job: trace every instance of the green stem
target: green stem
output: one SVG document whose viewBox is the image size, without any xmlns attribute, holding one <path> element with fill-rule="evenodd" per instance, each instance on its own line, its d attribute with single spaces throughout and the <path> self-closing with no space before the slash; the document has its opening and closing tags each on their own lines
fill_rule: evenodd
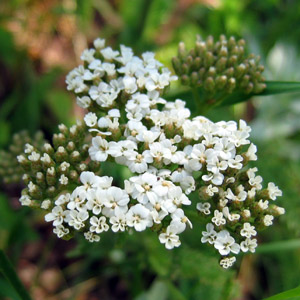
<svg viewBox="0 0 300 300">
<path fill-rule="evenodd" d="M 1 272 L 8 281 L 13 287 L 16 292 L 22 300 L 31 300 L 31 298 L 27 291 L 21 282 L 14 269 L 11 263 L 3 251 L 4 250 L 0 250 L 0 270 Z"/>
<path fill-rule="evenodd" d="M 197 88 L 192 88 L 192 92 L 195 106 L 196 107 L 196 111 L 195 115 L 200 115 L 202 112 L 204 105 L 204 103 L 202 102 L 199 94 Z"/>
</svg>

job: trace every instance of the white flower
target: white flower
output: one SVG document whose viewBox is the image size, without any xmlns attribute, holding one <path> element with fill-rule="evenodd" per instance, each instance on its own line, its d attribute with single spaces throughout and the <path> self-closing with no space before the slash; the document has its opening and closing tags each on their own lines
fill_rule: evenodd
<svg viewBox="0 0 300 300">
<path fill-rule="evenodd" d="M 129 168 L 132 172 L 143 173 L 147 171 L 148 167 L 148 163 L 152 163 L 153 161 L 153 157 L 149 154 L 149 150 L 146 150 L 141 154 L 135 151 L 131 155 L 127 157 L 128 159 L 127 164 Z"/>
<path fill-rule="evenodd" d="M 273 219 L 275 218 L 271 215 L 265 215 L 263 219 L 263 222 L 265 226 L 271 226 L 273 223 Z"/>
<path fill-rule="evenodd" d="M 123 63 L 121 64 L 125 65 L 131 61 L 133 57 L 133 52 L 131 48 L 127 47 L 126 47 L 123 45 L 120 46 L 121 53 L 121 57 L 116 58 L 115 60 L 118 60 L 116 61 Z"/>
<path fill-rule="evenodd" d="M 132 197 L 142 204 L 146 204 L 150 201 L 154 202 L 157 197 L 157 196 L 153 190 L 153 186 L 157 185 L 157 177 L 154 175 L 147 172 L 146 171 L 143 175 L 134 177 L 131 177 L 130 180 L 133 184 L 134 188 L 132 192 Z"/>
<path fill-rule="evenodd" d="M 210 214 L 210 210 L 211 204 L 209 202 L 206 202 L 202 203 L 197 203 L 196 208 L 198 210 L 206 215 L 209 215 Z"/>
<path fill-rule="evenodd" d="M 44 200 L 41 204 L 41 208 L 47 210 L 49 209 L 51 205 L 51 201 L 48 199 Z"/>
<path fill-rule="evenodd" d="M 173 186 L 168 189 L 167 199 L 164 204 L 164 206 L 168 212 L 173 213 L 176 209 L 182 205 L 189 205 L 192 203 L 191 202 L 185 194 L 183 193 L 181 188 L 177 186 Z"/>
<path fill-rule="evenodd" d="M 257 233 L 254 226 L 251 226 L 249 222 L 243 224 L 243 227 L 240 232 L 241 236 L 243 236 L 247 238 L 251 238 L 251 236 L 255 236 Z"/>
<path fill-rule="evenodd" d="M 239 253 L 240 249 L 240 248 L 239 244 L 235 243 L 235 242 L 234 238 L 230 236 L 229 232 L 226 230 L 221 230 L 217 235 L 217 237 L 215 241 L 214 246 L 219 252 L 222 255 L 227 255 L 231 252 L 237 254 Z"/>
<path fill-rule="evenodd" d="M 255 176 L 255 172 L 257 171 L 257 168 L 250 168 L 247 172 L 247 174 L 249 178 L 249 184 L 254 187 L 258 190 L 260 190 L 262 187 L 261 182 L 262 184 L 262 177 L 260 176 Z"/>
<path fill-rule="evenodd" d="M 109 227 L 106 222 L 106 218 L 103 216 L 102 216 L 99 218 L 98 218 L 94 216 L 90 218 L 90 222 L 91 226 L 90 227 L 90 231 L 93 232 L 100 233 L 104 231 L 108 231 L 109 229 Z"/>
<path fill-rule="evenodd" d="M 40 157 L 40 154 L 34 151 L 30 153 L 32 154 L 28 156 L 28 158 L 29 160 L 34 162 L 39 161 Z"/>
<path fill-rule="evenodd" d="M 65 217 L 65 213 L 62 207 L 60 206 L 55 206 L 52 210 L 52 212 L 45 215 L 45 220 L 46 222 L 50 222 L 53 221 L 53 225 L 55 226 L 62 225 L 63 222 Z"/>
<path fill-rule="evenodd" d="M 26 142 L 24 152 L 28 154 L 33 152 L 34 150 L 34 148 L 31 144 L 27 143 Z"/>
<path fill-rule="evenodd" d="M 103 63 L 101 67 L 102 67 L 102 69 L 106 72 L 108 76 L 114 76 L 116 74 L 115 65 L 116 64 L 107 63 Z"/>
<path fill-rule="evenodd" d="M 207 196 L 213 197 L 214 195 L 214 194 L 218 193 L 218 187 L 216 187 L 210 184 L 210 186 L 209 184 L 206 188 L 206 193 L 209 195 Z"/>
<path fill-rule="evenodd" d="M 100 236 L 95 234 L 90 231 L 84 233 L 84 237 L 90 242 L 99 242 L 100 240 Z"/>
<path fill-rule="evenodd" d="M 75 210 L 71 210 L 66 216 L 65 220 L 69 225 L 70 226 L 74 227 L 76 230 L 80 230 L 81 228 L 85 227 L 85 225 L 84 221 L 85 221 L 88 219 L 89 215 L 87 211 L 83 210 L 79 211 L 79 212 Z"/>
<path fill-rule="evenodd" d="M 210 244 L 214 244 L 215 241 L 217 236 L 217 232 L 214 229 L 214 228 L 213 224 L 209 223 L 206 226 L 206 230 L 208 231 L 202 231 L 202 235 L 201 242 L 204 243 L 209 242 Z"/>
<path fill-rule="evenodd" d="M 257 241 L 256 239 L 252 239 L 252 240 L 249 238 L 245 239 L 247 240 L 241 242 L 240 246 L 242 251 L 244 252 L 248 252 L 249 251 L 253 253 L 255 252 L 255 248 L 257 247 Z"/>
<path fill-rule="evenodd" d="M 104 202 L 105 197 L 103 197 L 103 194 L 106 192 L 100 189 L 96 189 L 98 190 L 91 190 L 89 193 L 90 196 L 88 202 L 86 203 L 86 207 L 87 209 L 92 211 L 94 215 L 99 215 L 101 212 Z"/>
<path fill-rule="evenodd" d="M 269 182 L 271 183 L 268 183 L 268 189 L 269 197 L 273 200 L 277 200 L 275 199 L 279 196 L 282 196 L 282 191 L 276 186 L 275 185 L 273 182 Z"/>
<path fill-rule="evenodd" d="M 128 94 L 132 94 L 136 92 L 137 90 L 136 79 L 134 77 L 126 76 L 123 78 L 123 82 L 125 90 Z"/>
<path fill-rule="evenodd" d="M 93 43 L 95 48 L 97 49 L 101 49 L 104 48 L 105 44 L 105 39 L 98 38 L 96 39 L 95 39 Z"/>
<path fill-rule="evenodd" d="M 80 58 L 80 59 L 89 63 L 93 61 L 94 59 L 95 49 L 85 49 L 82 53 L 81 57 Z"/>
<path fill-rule="evenodd" d="M 228 258 L 230 257 L 228 257 L 221 259 L 220 264 L 224 269 L 230 268 L 234 263 L 236 260 L 236 259 L 233 255 L 233 257 Z"/>
<path fill-rule="evenodd" d="M 179 247 L 181 243 L 179 239 L 178 232 L 178 227 L 174 226 L 175 225 L 170 225 L 169 227 L 168 225 L 166 232 L 159 235 L 159 239 L 162 244 L 165 244 L 165 247 L 168 249 L 172 249 L 175 247 Z"/>
<path fill-rule="evenodd" d="M 127 223 L 128 227 L 134 227 L 136 231 L 142 231 L 146 229 L 146 227 L 151 227 L 153 224 L 149 210 L 142 205 L 140 204 L 136 204 L 130 208 L 126 215 Z"/>
<path fill-rule="evenodd" d="M 247 197 L 248 193 L 243 190 L 239 191 L 238 195 L 234 195 L 231 189 L 229 187 L 226 192 L 226 198 L 231 201 L 245 201 Z"/>
<path fill-rule="evenodd" d="M 194 191 L 195 191 L 196 187 L 195 185 L 195 181 L 193 177 L 192 176 L 188 176 L 184 177 L 184 180 L 180 182 L 180 184 L 181 187 L 187 195 Z"/>
<path fill-rule="evenodd" d="M 59 196 L 55 202 L 55 205 L 63 205 L 69 202 L 70 200 L 71 195 L 68 192 L 67 194 L 63 194 Z"/>
<path fill-rule="evenodd" d="M 251 142 L 251 144 L 248 149 L 245 155 L 246 155 L 246 156 L 249 160 L 253 161 L 257 160 L 256 151 L 257 153 L 257 147 L 253 144 Z"/>
<path fill-rule="evenodd" d="M 22 206 L 30 206 L 32 203 L 32 201 L 28 195 L 22 195 L 19 200 Z"/>
<path fill-rule="evenodd" d="M 216 224 L 218 226 L 225 225 L 226 223 L 226 221 L 224 217 L 223 218 L 223 213 L 217 210 L 215 210 L 214 213 L 214 217 L 212 218 L 212 222 Z"/>
<path fill-rule="evenodd" d="M 268 208 L 269 201 L 267 200 L 263 201 L 262 198 L 260 201 L 259 199 L 258 205 L 260 209 L 265 210 Z"/>
<path fill-rule="evenodd" d="M 228 206 L 224 206 L 226 207 L 223 207 L 222 214 L 223 212 L 224 217 L 228 219 L 230 221 L 235 221 L 240 219 L 240 215 L 238 214 L 233 213 L 232 215 L 229 211 L 229 210 Z"/>
<path fill-rule="evenodd" d="M 208 173 L 207 175 L 203 175 L 202 178 L 205 181 L 211 181 L 213 184 L 218 185 L 222 185 L 224 179 L 224 175 L 221 173 Z"/>
<path fill-rule="evenodd" d="M 67 208 L 71 210 L 77 209 L 78 210 L 86 210 L 86 202 L 88 197 L 90 197 L 90 191 L 87 192 L 86 189 L 85 189 L 81 186 L 82 187 L 78 187 L 72 192 L 70 200 L 67 204 Z"/>
<path fill-rule="evenodd" d="M 70 166 L 71 165 L 67 162 L 64 162 L 60 164 L 60 170 L 64 172 L 67 171 L 67 170 Z"/>
<path fill-rule="evenodd" d="M 117 208 L 123 212 L 124 214 L 128 210 L 127 205 L 129 202 L 129 197 L 127 193 L 123 190 L 117 187 L 111 187 L 106 191 L 105 196 L 103 202 L 104 205 L 103 212 L 104 215 L 111 216 L 113 213 Z"/>
<path fill-rule="evenodd" d="M 63 174 L 62 174 L 59 179 L 60 184 L 63 185 L 67 185 L 69 180 L 68 177 L 67 177 Z"/>
<path fill-rule="evenodd" d="M 53 232 L 60 238 L 61 238 L 66 235 L 69 234 L 69 229 L 65 227 L 62 225 L 56 225 L 58 226 L 54 227 Z"/>
<path fill-rule="evenodd" d="M 102 49 L 100 52 L 106 60 L 110 60 L 114 59 L 119 55 L 119 51 L 113 51 L 111 47 L 107 47 L 107 48 Z"/>
<path fill-rule="evenodd" d="M 97 136 L 92 139 L 92 145 L 89 149 L 89 154 L 92 160 L 99 161 L 106 161 L 108 156 L 108 152 L 109 146 L 108 142 L 104 139 L 103 139 L 99 136 Z"/>
<path fill-rule="evenodd" d="M 87 126 L 90 127 L 94 127 L 97 123 L 97 117 L 95 113 L 90 112 L 86 114 L 84 118 L 84 120 Z"/>
<path fill-rule="evenodd" d="M 114 211 L 115 215 L 111 217 L 109 221 L 112 225 L 111 228 L 113 232 L 124 231 L 125 231 L 127 223 L 126 219 L 126 215 L 119 209 L 118 208 Z"/>
<path fill-rule="evenodd" d="M 90 106 L 91 102 L 91 101 L 90 97 L 86 96 L 80 97 L 78 96 L 76 99 L 76 101 L 77 105 L 81 107 L 82 108 L 86 109 Z"/>
<path fill-rule="evenodd" d="M 182 209 L 178 208 L 176 211 L 171 214 L 172 221 L 171 221 L 170 225 L 174 225 L 177 226 L 178 229 L 177 233 L 179 233 L 183 232 L 186 228 L 186 224 L 188 224 L 192 229 L 192 224 L 190 220 L 184 215 L 184 211 Z"/>
<path fill-rule="evenodd" d="M 85 171 L 80 174 L 80 180 L 83 185 L 82 188 L 88 192 L 90 189 L 94 189 L 98 187 L 103 177 L 101 179 L 100 177 L 95 175 L 93 172 Z"/>
</svg>

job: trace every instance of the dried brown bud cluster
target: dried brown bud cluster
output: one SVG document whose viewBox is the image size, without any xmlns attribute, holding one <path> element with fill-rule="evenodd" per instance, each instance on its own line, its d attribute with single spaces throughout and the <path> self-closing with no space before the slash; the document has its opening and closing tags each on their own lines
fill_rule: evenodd
<svg viewBox="0 0 300 300">
<path fill-rule="evenodd" d="M 230 94 L 234 91 L 240 91 L 247 94 L 252 93 L 259 93 L 263 91 L 266 86 L 264 82 L 265 80 L 262 74 L 264 67 L 259 64 L 260 57 L 253 54 L 247 55 L 245 48 L 245 42 L 243 39 L 236 41 L 234 37 L 230 37 L 227 41 L 226 36 L 222 35 L 216 43 L 211 35 L 205 41 L 197 40 L 194 49 L 187 51 L 183 42 L 180 43 L 178 49 L 178 56 L 172 59 L 174 70 L 181 80 L 182 84 L 194 87 L 202 87 L 205 95 L 208 95 L 211 99 L 215 99 Z"/>
</svg>

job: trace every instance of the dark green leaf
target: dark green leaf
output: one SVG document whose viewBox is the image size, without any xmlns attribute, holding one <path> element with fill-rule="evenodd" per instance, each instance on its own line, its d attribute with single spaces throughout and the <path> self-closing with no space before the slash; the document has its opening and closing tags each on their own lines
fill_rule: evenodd
<svg viewBox="0 0 300 300">
<path fill-rule="evenodd" d="M 300 285 L 299 287 L 286 291 L 276 295 L 270 297 L 263 300 L 280 300 L 295 299 L 300 299 Z"/>
<path fill-rule="evenodd" d="M 31 298 L 18 277 L 12 265 L 8 259 L 5 253 L 1 250 L 0 251 L 0 270 L 1 272 L 4 276 L 11 284 L 16 292 L 22 300 L 30 300 Z"/>
<path fill-rule="evenodd" d="M 236 92 L 226 97 L 224 101 L 223 100 L 222 105 L 230 105 L 235 104 L 249 100 L 251 97 L 256 96 L 265 96 L 279 94 L 294 92 L 300 92 L 300 82 L 292 82 L 272 81 L 265 81 L 266 85 L 267 85 L 266 89 L 262 92 L 258 94 L 250 93 L 252 94 L 245 94 L 240 92 Z"/>
<path fill-rule="evenodd" d="M 292 239 L 294 240 L 290 240 L 284 241 L 274 242 L 262 245 L 258 247 L 256 253 L 265 253 L 283 251 L 288 251 L 298 249 L 300 249 L 300 239 Z"/>
</svg>

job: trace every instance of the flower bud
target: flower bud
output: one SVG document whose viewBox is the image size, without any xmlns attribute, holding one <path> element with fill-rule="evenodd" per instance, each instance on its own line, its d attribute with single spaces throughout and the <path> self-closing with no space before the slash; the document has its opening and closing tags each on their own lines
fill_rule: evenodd
<svg viewBox="0 0 300 300">
<path fill-rule="evenodd" d="M 181 63 L 178 57 L 173 57 L 172 60 L 172 64 L 174 69 L 176 73 L 176 74 L 180 75 L 178 74 L 182 74 L 182 72 Z"/>
<path fill-rule="evenodd" d="M 46 143 L 45 143 L 43 147 L 43 151 L 49 155 L 51 158 L 54 153 L 54 150 L 52 146 L 50 145 L 52 144 Z"/>
<path fill-rule="evenodd" d="M 55 168 L 53 167 L 49 168 L 48 167 L 46 174 L 46 178 L 47 184 L 51 186 L 56 184 L 57 181 Z"/>
<path fill-rule="evenodd" d="M 57 162 L 61 162 L 69 160 L 68 159 L 68 154 L 64 147 L 63 146 L 59 146 L 55 154 L 55 158 Z"/>
<path fill-rule="evenodd" d="M 178 56 L 180 59 L 184 59 L 186 54 L 185 44 L 182 42 L 180 42 L 178 48 Z"/>
<path fill-rule="evenodd" d="M 79 152 L 77 151 L 73 151 L 70 156 L 70 162 L 74 164 L 75 163 L 79 163 L 77 162 L 81 161 L 81 156 Z"/>
<path fill-rule="evenodd" d="M 66 142 L 66 137 L 61 133 L 57 134 L 54 134 L 53 137 L 53 144 L 55 148 L 57 148 L 61 146 L 65 146 Z"/>
</svg>

